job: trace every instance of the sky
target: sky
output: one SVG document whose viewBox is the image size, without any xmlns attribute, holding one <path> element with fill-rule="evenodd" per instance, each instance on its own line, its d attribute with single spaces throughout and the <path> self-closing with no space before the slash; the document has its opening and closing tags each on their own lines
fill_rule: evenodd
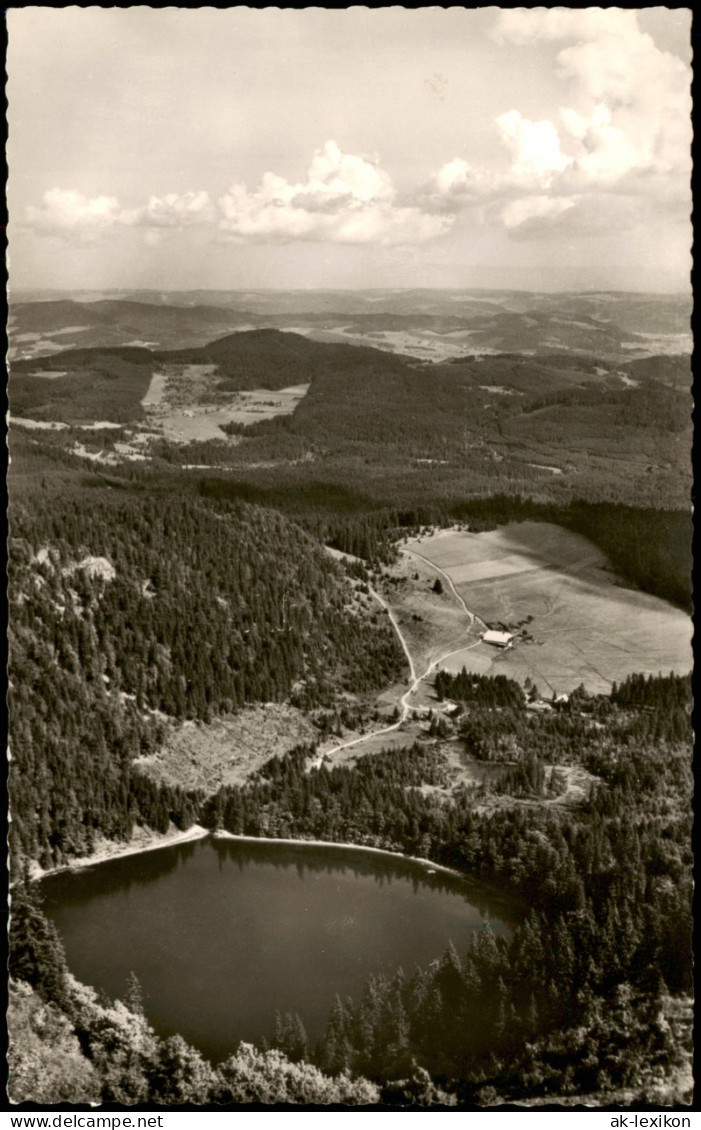
<svg viewBox="0 0 701 1130">
<path fill-rule="evenodd" d="M 690 264 L 690 11 L 686 9 L 511 8 L 183 9 L 24 8 L 8 11 L 10 288 L 121 289 L 197 289 L 443 287 L 579 290 L 606 289 L 688 292 Z"/>
</svg>

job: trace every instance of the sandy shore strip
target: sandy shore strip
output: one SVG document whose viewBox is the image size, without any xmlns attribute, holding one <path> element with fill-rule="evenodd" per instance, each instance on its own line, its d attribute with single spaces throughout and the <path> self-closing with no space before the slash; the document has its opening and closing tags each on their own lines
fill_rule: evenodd
<svg viewBox="0 0 701 1130">
<path fill-rule="evenodd" d="M 412 856 L 372 846 L 345 842 L 290 838 L 264 837 L 230 833 L 224 830 L 212 831 L 196 824 L 185 831 L 174 830 L 164 834 L 142 832 L 139 836 L 126 843 L 104 843 L 92 855 L 77 857 L 68 864 L 44 870 L 36 863 L 32 870 L 32 878 L 40 879 L 53 874 L 95 866 L 113 859 L 120 858 L 203 839 L 207 837 L 241 842 L 293 846 L 303 846 L 340 849 L 377 854 L 422 865 L 430 872 L 439 872 L 468 881 L 470 876 L 465 873 L 434 862 L 426 858 Z"/>
<path fill-rule="evenodd" d="M 463 872 L 436 863 L 426 858 L 410 856 L 405 854 L 371 846 L 341 842 L 304 839 L 249 836 L 241 834 L 234 834 L 221 830 L 211 832 L 212 838 L 253 843 L 263 843 L 293 846 L 305 846 L 343 849 L 378 854 L 419 864 L 434 872 L 446 873 L 464 880 L 469 880 L 470 876 Z"/>
<path fill-rule="evenodd" d="M 175 829 L 163 834 L 143 830 L 126 843 L 116 842 L 104 842 L 92 855 L 76 857 L 68 864 L 44 870 L 37 863 L 33 867 L 31 873 L 33 879 L 39 879 L 62 872 L 76 870 L 97 865 L 116 858 L 120 858 L 202 839 L 211 834 L 209 830 L 196 824 L 184 831 Z"/>
</svg>

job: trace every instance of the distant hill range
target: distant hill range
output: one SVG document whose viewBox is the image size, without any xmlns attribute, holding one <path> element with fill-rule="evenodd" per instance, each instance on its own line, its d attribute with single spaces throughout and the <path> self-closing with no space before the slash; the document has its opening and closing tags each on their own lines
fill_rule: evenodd
<svg viewBox="0 0 701 1130">
<path fill-rule="evenodd" d="M 82 292 L 59 296 L 51 292 L 17 294 L 12 302 L 9 333 L 11 359 L 44 357 L 71 347 L 126 346 L 156 350 L 185 350 L 204 346 L 229 334 L 257 329 L 291 330 L 314 341 L 371 347 L 429 362 L 506 352 L 527 354 L 588 353 L 612 361 L 691 352 L 690 296 L 607 292 L 551 294 L 510 291 L 380 290 L 376 291 L 133 292 L 97 294 Z"/>
</svg>

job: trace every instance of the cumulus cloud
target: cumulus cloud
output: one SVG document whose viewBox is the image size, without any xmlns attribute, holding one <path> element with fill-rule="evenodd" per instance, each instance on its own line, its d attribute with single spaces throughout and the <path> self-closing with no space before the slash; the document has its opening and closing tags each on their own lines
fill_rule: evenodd
<svg viewBox="0 0 701 1130">
<path fill-rule="evenodd" d="M 436 190 L 443 195 L 450 195 L 464 192 L 469 190 L 472 170 L 468 162 L 460 158 L 455 158 L 447 163 L 438 170 L 435 177 Z"/>
<path fill-rule="evenodd" d="M 572 164 L 572 158 L 562 152 L 557 129 L 551 121 L 543 120 L 535 122 L 523 117 L 518 110 L 511 110 L 497 118 L 497 125 L 503 142 L 512 153 L 512 165 L 508 179 L 516 184 L 546 188 L 551 186 L 555 174 L 560 173 Z"/>
<path fill-rule="evenodd" d="M 538 195 L 534 195 L 513 200 L 507 203 L 501 210 L 501 218 L 505 228 L 509 231 L 517 228 L 523 231 L 541 230 L 545 226 L 550 226 L 557 219 L 574 207 L 576 203 L 575 198 Z"/>
<path fill-rule="evenodd" d="M 142 209 L 137 210 L 135 222 L 159 228 L 178 228 L 209 221 L 214 218 L 214 210 L 207 191 L 192 191 L 179 195 L 173 192 L 162 197 L 151 196 L 146 206 Z"/>
<path fill-rule="evenodd" d="M 489 169 L 475 167 L 462 158 L 456 157 L 439 168 L 420 192 L 418 198 L 427 209 L 455 211 L 498 197 L 524 191 L 539 193 L 551 187 L 555 178 L 573 165 L 573 158 L 563 152 L 557 128 L 550 120 L 532 121 L 526 118 L 518 111 L 513 109 L 496 118 L 497 130 L 503 145 L 510 151 L 511 163 L 507 172 L 498 174 Z"/>
<path fill-rule="evenodd" d="M 491 170 L 473 166 L 462 158 L 456 157 L 440 167 L 416 192 L 413 199 L 423 211 L 441 213 L 456 213 L 465 208 L 490 198 L 499 193 L 503 180 Z"/>
<path fill-rule="evenodd" d="M 314 156 L 309 168 L 307 182 L 303 189 L 304 195 L 332 201 L 350 199 L 363 203 L 381 200 L 391 201 L 395 194 L 391 179 L 387 173 L 380 168 L 377 162 L 363 157 L 343 153 L 334 141 L 328 141 Z"/>
<path fill-rule="evenodd" d="M 660 208 L 659 203 L 645 195 L 594 192 L 564 196 L 528 196 L 491 206 L 491 222 L 502 225 L 510 237 L 516 239 L 558 239 L 564 241 L 575 238 L 603 236 L 634 230 L 649 230 L 657 225 L 679 219 L 672 208 Z"/>
<path fill-rule="evenodd" d="M 420 242 L 440 236 L 449 230 L 453 222 L 453 216 L 432 214 L 414 203 L 400 203 L 390 177 L 375 160 L 342 152 L 334 141 L 328 141 L 313 157 L 304 182 L 294 184 L 271 172 L 265 173 L 257 190 L 250 192 L 244 184 L 235 184 L 219 200 L 221 215 L 219 226 L 224 235 L 235 240 L 324 240 L 341 243 L 364 243 L 393 244 Z"/>
<path fill-rule="evenodd" d="M 595 185 L 606 189 L 620 185 L 625 190 L 624 178 L 644 172 L 684 177 L 690 173 L 691 100 L 689 67 L 678 57 L 657 47 L 651 36 L 639 28 L 637 13 L 631 9 L 502 9 L 494 33 L 499 40 L 525 44 L 540 40 L 575 40 L 561 49 L 556 57 L 560 76 L 568 81 L 582 108 L 563 107 L 559 113 L 567 147 L 572 157 L 570 168 L 583 190 Z"/>
<path fill-rule="evenodd" d="M 639 27 L 637 11 L 614 8 L 499 9 L 493 33 L 499 43 L 516 45 L 555 44 L 557 70 L 567 92 L 551 116 L 533 120 L 516 107 L 504 110 L 492 125 L 509 163 L 506 168 L 478 166 L 461 153 L 444 162 L 411 196 L 400 196 L 390 176 L 374 157 L 343 152 L 333 140 L 315 151 L 304 178 L 297 183 L 268 170 L 255 188 L 236 182 L 213 204 L 205 191 L 153 196 L 142 206 L 124 210 L 115 196 L 86 197 L 77 191 L 55 188 L 46 192 L 39 207 L 26 208 L 27 223 L 39 232 L 93 240 L 121 226 L 140 227 L 151 242 L 197 224 L 216 225 L 222 238 L 240 242 L 323 241 L 350 244 L 401 245 L 428 241 L 449 233 L 461 211 L 472 209 L 476 219 L 500 224 L 513 236 L 575 230 L 605 231 L 605 224 L 625 225 L 629 215 L 638 223 L 655 209 L 688 218 L 691 127 L 690 69 L 685 61 L 662 49 Z"/>
<path fill-rule="evenodd" d="M 152 196 L 145 206 L 127 209 L 122 208 L 116 196 L 103 196 L 89 197 L 72 189 L 53 188 L 44 193 L 39 207 L 27 206 L 25 210 L 26 225 L 41 234 L 91 241 L 101 237 L 111 230 L 126 227 L 143 227 L 147 229 L 176 229 L 211 220 L 214 214 L 208 194 L 201 191 L 182 194 L 168 194 L 163 197 Z"/>
<path fill-rule="evenodd" d="M 496 118 L 496 131 L 511 160 L 507 169 L 499 174 L 475 167 L 459 156 L 440 167 L 423 190 L 427 208 L 447 211 L 478 206 L 483 219 L 503 225 L 510 234 L 522 236 L 559 230 L 603 230 L 607 222 L 626 225 L 626 215 L 639 218 L 654 208 L 688 210 L 691 130 L 690 70 L 680 58 L 659 49 L 650 35 L 640 30 L 636 11 L 616 9 L 501 9 L 492 33 L 497 42 L 528 45 L 540 41 L 564 42 L 557 56 L 558 73 L 568 84 L 573 105 L 562 105 L 553 119 L 531 120 L 514 108 Z M 647 202 L 633 207 L 636 196 Z M 609 199 L 619 195 L 619 205 Z"/>
<path fill-rule="evenodd" d="M 41 233 L 70 236 L 77 235 L 95 238 L 118 223 L 122 214 L 117 197 L 103 195 L 89 198 L 77 191 L 54 188 L 44 192 L 40 207 L 27 206 L 25 213 L 27 224 Z"/>
<path fill-rule="evenodd" d="M 214 205 L 206 191 L 152 195 L 144 205 L 124 209 L 116 196 L 88 197 L 76 190 L 56 188 L 46 191 L 40 205 L 25 208 L 25 224 L 38 233 L 91 242 L 116 229 L 141 228 L 148 245 L 155 246 L 170 233 L 201 224 L 216 224 L 225 238 L 241 241 L 281 241 L 308 240 L 353 243 L 401 244 L 423 242 L 447 233 L 454 221 L 454 214 L 439 214 L 415 201 L 401 201 L 388 173 L 373 159 L 342 152 L 332 140 L 314 154 L 304 181 L 296 184 L 271 172 L 265 173 L 258 188 L 251 192 L 244 184 L 234 184 Z"/>
</svg>

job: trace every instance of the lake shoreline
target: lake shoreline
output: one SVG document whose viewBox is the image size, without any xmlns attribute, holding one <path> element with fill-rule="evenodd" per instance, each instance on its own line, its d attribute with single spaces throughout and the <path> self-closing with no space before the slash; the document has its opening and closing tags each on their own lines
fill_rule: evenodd
<svg viewBox="0 0 701 1130">
<path fill-rule="evenodd" d="M 417 857 L 398 852 L 372 846 L 345 842 L 298 838 L 258 837 L 231 833 L 219 830 L 211 833 L 213 839 L 254 843 L 265 843 L 292 846 L 304 846 L 328 848 L 336 848 L 378 854 L 419 864 L 434 872 L 439 872 L 463 879 L 470 879 L 469 874 L 434 862 L 424 857 Z"/>
<path fill-rule="evenodd" d="M 200 825 L 196 824 L 183 831 L 175 830 L 164 834 L 154 833 L 123 843 L 115 842 L 115 849 L 111 850 L 111 844 L 105 843 L 90 856 L 78 856 L 67 864 L 45 869 L 35 863 L 31 872 L 32 879 L 38 881 L 51 876 L 99 865 L 114 859 L 120 859 L 184 843 L 198 841 L 211 835 L 210 830 Z"/>
<path fill-rule="evenodd" d="M 105 843 L 92 855 L 79 857 L 67 864 L 45 870 L 36 865 L 30 878 L 36 882 L 58 875 L 82 870 L 118 859 L 122 859 L 182 844 L 198 842 L 208 839 L 244 843 L 327 848 L 369 853 L 416 864 L 424 868 L 427 875 L 444 874 L 474 885 L 500 900 L 504 897 L 504 893 L 466 871 L 462 871 L 440 864 L 429 859 L 373 846 L 346 842 L 287 837 L 283 838 L 230 833 L 224 830 L 211 830 L 197 824 L 184 831 L 174 830 L 165 834 L 154 833 L 139 840 L 120 845 L 114 851 Z M 519 904 L 519 897 L 510 892 L 507 900 L 511 906 Z"/>
<path fill-rule="evenodd" d="M 132 841 L 116 846 L 112 851 L 109 845 L 102 845 L 93 855 L 77 857 L 66 864 L 43 870 L 37 863 L 32 870 L 32 880 L 39 881 L 50 876 L 98 865 L 111 861 L 189 842 L 197 842 L 208 838 L 246 843 L 258 843 L 340 849 L 377 854 L 418 864 L 426 868 L 429 873 L 438 872 L 462 879 L 471 879 L 468 873 L 442 865 L 424 857 L 418 857 L 374 846 L 344 842 L 288 837 L 284 838 L 256 836 L 232 833 L 222 830 L 213 831 L 196 824 L 184 831 L 175 831 L 164 834 L 155 833 L 136 842 Z"/>
</svg>

